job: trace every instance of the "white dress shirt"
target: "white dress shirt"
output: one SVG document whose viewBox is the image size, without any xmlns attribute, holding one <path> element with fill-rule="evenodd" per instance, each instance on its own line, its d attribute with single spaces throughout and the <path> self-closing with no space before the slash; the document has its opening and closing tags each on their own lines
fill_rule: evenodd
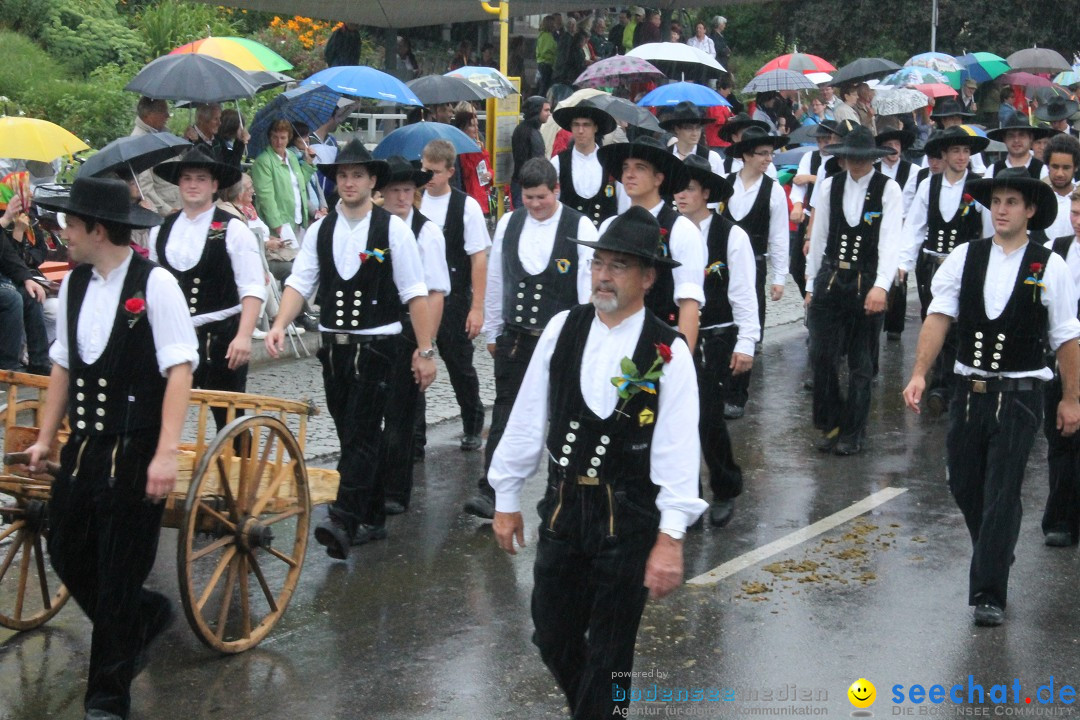
<svg viewBox="0 0 1080 720">
<path fill-rule="evenodd" d="M 729 273 L 728 300 L 732 308 L 733 323 L 721 324 L 708 327 L 724 327 L 734 323 L 738 328 L 737 341 L 733 351 L 753 357 L 757 340 L 760 335 L 756 289 L 756 271 L 754 253 L 748 235 L 736 225 L 731 231 L 728 238 L 727 263 Z M 701 222 L 700 229 L 707 256 L 707 240 L 709 231 L 715 215 L 711 214 Z"/>
<path fill-rule="evenodd" d="M 149 275 L 146 292 L 146 318 L 150 322 L 159 370 L 163 377 L 172 366 L 189 363 L 193 371 L 198 365 L 198 348 L 196 335 L 184 296 L 174 276 L 163 268 L 157 267 Z M 128 257 L 105 278 L 94 268 L 80 309 L 76 336 L 79 356 L 85 363 L 92 364 L 100 358 L 108 343 L 120 304 L 122 290 L 133 252 L 129 251 Z M 59 291 L 56 318 L 56 338 L 50 349 L 50 359 L 63 368 L 70 369 L 67 322 L 70 282 L 63 282 Z"/>
<path fill-rule="evenodd" d="M 709 505 L 697 496 L 700 467 L 700 444 L 696 430 L 699 418 L 697 379 L 689 349 L 680 337 L 671 344 L 673 357 L 660 379 L 659 403 L 650 452 L 650 478 L 659 489 L 655 504 L 660 512 L 660 528 L 682 532 L 700 516 Z M 505 431 L 494 454 L 487 479 L 496 493 L 496 509 L 500 512 L 520 512 L 520 488 L 536 472 L 546 452 L 545 442 L 548 422 L 548 401 L 552 355 L 569 312 L 562 312 L 552 318 L 538 342 L 516 399 Z M 643 327 L 645 313 L 642 309 L 613 328 L 608 328 L 597 316 L 591 325 L 581 364 L 580 385 L 585 404 L 600 418 L 607 418 L 614 412 L 619 398 L 611 377 L 619 374 L 621 358 L 633 356 Z"/>
<path fill-rule="evenodd" d="M 225 236 L 226 250 L 233 268 L 233 277 L 240 299 L 253 296 L 263 302 L 267 297 L 259 242 L 244 221 L 230 217 L 227 223 Z M 203 255 L 215 207 L 208 210 L 192 218 L 182 211 L 178 215 L 166 243 L 165 258 L 171 266 L 182 272 L 189 270 L 196 266 Z M 191 317 L 195 327 L 227 318 L 239 313 L 243 307 L 239 304 L 228 308 Z M 160 230 L 159 226 L 151 229 L 148 238 L 149 259 L 158 262 L 157 241 Z"/>
<path fill-rule="evenodd" d="M 430 220 L 422 225 L 417 241 L 424 270 L 424 278 L 429 294 L 438 292 L 448 296 L 451 291 L 448 266 L 446 261 L 445 242 L 444 236 L 438 226 Z M 404 221 L 407 227 L 411 229 L 415 210 L 410 210 L 409 214 Z"/>
<path fill-rule="evenodd" d="M 903 210 L 906 215 L 913 201 L 917 186 L 916 181 L 919 167 L 913 164 L 909 169 L 908 177 L 902 188 L 903 204 Z M 876 165 L 876 169 L 893 180 L 897 180 L 897 176 L 901 163 L 900 159 L 891 165 L 884 160 Z"/>
<path fill-rule="evenodd" d="M 426 297 L 428 290 L 418 244 L 410 228 L 401 218 L 391 215 L 388 230 L 388 239 L 391 256 L 393 278 L 400 300 L 404 304 L 416 297 Z M 342 215 L 338 214 L 333 233 L 333 255 L 336 271 L 343 280 L 349 280 L 359 271 L 361 263 L 360 252 L 366 250 L 372 212 L 370 211 L 353 228 Z M 313 223 L 308 230 L 308 241 L 302 245 L 293 263 L 292 273 L 286 280 L 285 285 L 292 288 L 306 298 L 311 296 L 319 280 L 318 235 L 325 217 Z M 325 328 L 320 324 L 320 331 L 339 333 L 348 332 L 361 335 L 384 335 L 401 333 L 402 326 L 399 320 L 386 325 L 368 329 L 349 330 Z"/>
<path fill-rule="evenodd" d="M 470 196 L 466 196 L 464 210 L 464 245 L 466 254 L 471 255 L 485 251 L 490 245 L 490 239 L 485 218 L 479 205 L 475 199 Z M 448 209 L 451 192 L 435 197 L 425 191 L 421 201 L 420 211 L 426 217 L 437 225 L 445 234 L 446 216 Z"/>
<path fill-rule="evenodd" d="M 1046 236 L 1051 240 L 1062 237 L 1074 235 L 1071 219 L 1071 192 L 1063 196 L 1055 190 L 1054 194 L 1057 201 L 1058 210 L 1055 220 L 1049 227 L 1045 229 Z"/>
<path fill-rule="evenodd" d="M 686 217 L 678 216 L 669 234 L 668 245 L 671 258 L 681 263 L 680 267 L 673 268 L 674 294 L 673 300 L 677 306 L 682 299 L 696 300 L 703 307 L 705 303 L 703 285 L 705 262 L 705 251 L 700 232 L 696 225 Z M 599 235 L 603 235 L 614 218 L 609 218 L 599 227 Z M 650 210 L 654 217 L 658 216 L 665 203 L 662 201 Z"/>
<path fill-rule="evenodd" d="M 899 261 L 899 268 L 909 272 L 913 270 L 920 251 L 927 238 L 930 195 L 929 191 L 932 174 L 924 182 L 920 183 L 906 215 L 903 228 L 904 245 Z M 960 209 L 964 186 L 970 176 L 967 171 L 956 183 L 949 180 L 946 173 L 941 174 L 941 188 L 938 200 L 938 213 L 948 223 Z M 979 203 L 975 203 L 970 210 L 980 213 L 983 219 L 983 237 L 987 237 L 985 225 L 989 214 Z M 993 234 L 992 228 L 989 235 Z"/>
<path fill-rule="evenodd" d="M 571 177 L 573 188 L 577 195 L 583 198 L 592 198 L 600 191 L 604 178 L 604 172 L 598 158 L 596 145 L 590 154 L 582 154 L 574 144 L 571 154 Z M 553 155 L 550 160 L 558 177 L 560 173 L 560 155 Z"/>
<path fill-rule="evenodd" d="M 702 51 L 715 58 L 716 54 L 715 45 L 710 37 L 707 35 L 703 38 L 698 38 L 696 34 L 695 34 L 686 41 L 687 45 Z"/>
<path fill-rule="evenodd" d="M 565 206 L 560 203 L 554 214 L 544 221 L 538 221 L 526 212 L 526 217 L 518 244 L 518 256 L 524 270 L 533 275 L 541 273 L 549 266 L 554 248 L 558 226 Z M 482 331 L 487 337 L 487 343 L 494 344 L 504 325 L 502 258 L 504 237 L 512 213 L 506 213 L 497 225 L 488 264 L 485 300 L 485 319 Z M 589 303 L 591 295 L 591 272 L 588 262 L 594 251 L 587 246 L 575 244 L 577 273 L 576 283 L 579 304 Z M 587 217 L 581 216 L 574 238 L 589 241 L 596 241 L 598 237 L 597 229 Z"/>
<path fill-rule="evenodd" d="M 1073 242 L 1068 246 L 1067 255 L 1065 259 L 1074 283 L 1074 287 L 1077 291 L 1079 297 L 1080 295 L 1080 242 L 1074 235 Z M 1053 249 L 1053 238 L 1044 245 L 1049 249 Z"/>
<path fill-rule="evenodd" d="M 1046 288 L 1040 289 L 1040 299 L 1048 312 L 1048 334 L 1051 348 L 1055 350 L 1068 341 L 1080 337 L 1080 323 L 1077 319 L 1077 293 L 1066 261 L 1052 252 L 1041 277 Z M 1007 255 L 995 240 L 991 248 L 983 289 L 985 314 L 991 321 L 1000 316 L 1011 297 L 1020 266 L 1027 247 L 1027 243 Z M 938 313 L 954 318 L 958 318 L 960 289 L 969 243 L 964 243 L 953 250 L 939 268 L 932 282 L 933 299 L 928 307 L 927 314 Z M 1033 377 L 1043 380 L 1051 380 L 1054 372 L 1048 367 L 1033 371 L 994 373 L 964 365 L 957 359 L 953 371 L 961 376 L 1022 377 Z M 1020 292 L 1030 292 L 1030 286 L 1025 285 Z"/>
<path fill-rule="evenodd" d="M 769 205 L 770 217 L 768 236 L 768 254 L 772 272 L 772 284 L 783 286 L 786 282 L 789 263 L 789 232 L 788 228 L 789 218 L 787 198 L 781 185 L 773 181 Z M 748 215 L 756 201 L 763 178 L 759 177 L 747 187 L 740 172 L 732 182 L 734 192 L 727 204 L 728 211 L 738 223 Z"/>
<path fill-rule="evenodd" d="M 1006 168 L 1020 167 L 1029 168 L 1033 154 L 1029 150 L 1029 157 L 1026 163 L 1022 166 L 1013 164 L 1011 156 L 1006 156 L 1005 161 Z M 983 176 L 986 179 L 994 177 L 995 169 L 995 164 L 992 163 L 986 167 Z M 1040 172 L 1040 179 L 1048 178 L 1048 168 L 1044 163 Z"/>
<path fill-rule="evenodd" d="M 846 173 L 823 180 L 813 195 L 812 202 L 816 214 L 812 230 L 810 249 L 807 259 L 807 288 L 812 291 L 814 279 L 823 260 L 830 229 L 830 197 L 834 180 L 842 175 L 847 176 L 843 194 L 842 205 L 846 222 L 854 228 L 863 222 L 863 204 L 874 170 L 855 181 Z M 878 261 L 874 286 L 889 291 L 896 275 L 903 241 L 902 193 L 898 184 L 892 180 L 888 180 L 883 191 L 881 224 L 879 228 Z"/>
<path fill-rule="evenodd" d="M 805 200 L 807 192 L 811 184 L 797 185 L 792 183 L 789 197 L 792 204 L 803 203 L 805 212 L 809 213 L 811 208 L 805 206 Z M 812 155 L 817 151 L 813 151 L 804 154 L 800 159 L 798 167 L 796 171 L 796 175 L 810 175 Z M 814 187 L 816 188 L 826 176 L 826 172 L 825 167 L 826 163 L 831 156 L 822 154 L 816 173 Z"/>
<path fill-rule="evenodd" d="M 710 165 L 711 172 L 724 177 L 724 161 L 720 154 L 713 150 L 709 150 L 707 159 Z M 672 146 L 672 153 L 680 160 L 685 160 L 687 156 L 680 154 L 677 143 Z M 696 151 L 692 151 L 691 154 L 695 154 Z"/>
</svg>

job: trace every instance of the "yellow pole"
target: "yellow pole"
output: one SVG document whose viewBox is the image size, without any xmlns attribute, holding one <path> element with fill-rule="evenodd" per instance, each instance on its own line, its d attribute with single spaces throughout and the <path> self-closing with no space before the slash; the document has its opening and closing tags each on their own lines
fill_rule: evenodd
<svg viewBox="0 0 1080 720">
<path fill-rule="evenodd" d="M 500 34 L 499 70 L 504 76 L 508 75 L 509 10 L 509 4 L 508 0 L 497 1 L 497 8 L 485 0 L 481 0 L 482 6 L 487 13 L 493 15 L 498 15 Z M 493 179 L 495 174 L 496 142 L 496 102 L 495 98 L 490 98 L 486 105 L 486 139 L 488 152 L 494 166 L 490 169 Z M 501 218 L 504 213 L 504 194 L 500 189 L 497 193 L 497 218 Z"/>
</svg>

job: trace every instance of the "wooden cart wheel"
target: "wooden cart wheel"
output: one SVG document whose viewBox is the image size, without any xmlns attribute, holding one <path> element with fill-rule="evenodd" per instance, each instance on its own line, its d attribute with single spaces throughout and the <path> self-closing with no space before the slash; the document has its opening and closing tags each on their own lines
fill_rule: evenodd
<svg viewBox="0 0 1080 720">
<path fill-rule="evenodd" d="M 223 653 L 240 653 L 258 644 L 283 615 L 299 579 L 307 543 L 311 507 L 305 466 L 301 449 L 288 427 L 276 418 L 260 415 L 237 418 L 219 432 L 194 470 L 185 503 L 178 544 L 178 568 L 181 596 L 188 622 L 203 643 Z"/>
<path fill-rule="evenodd" d="M 39 627 L 57 614 L 70 595 L 54 572 L 46 556 L 45 540 L 47 528 L 46 515 L 47 506 L 44 500 L 14 496 L 14 501 L 0 506 L 0 516 L 4 524 L 0 532 L 0 625 L 13 630 L 23 631 Z"/>
</svg>

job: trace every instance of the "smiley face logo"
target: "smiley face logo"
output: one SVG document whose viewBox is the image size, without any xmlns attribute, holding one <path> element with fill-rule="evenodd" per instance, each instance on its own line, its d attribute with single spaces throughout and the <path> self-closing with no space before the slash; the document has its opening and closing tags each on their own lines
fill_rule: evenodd
<svg viewBox="0 0 1080 720">
<path fill-rule="evenodd" d="M 849 700 L 854 707 L 862 709 L 870 707 L 874 702 L 876 698 L 876 689 L 874 685 L 864 678 L 860 678 L 851 685 L 848 690 L 848 696 Z"/>
</svg>

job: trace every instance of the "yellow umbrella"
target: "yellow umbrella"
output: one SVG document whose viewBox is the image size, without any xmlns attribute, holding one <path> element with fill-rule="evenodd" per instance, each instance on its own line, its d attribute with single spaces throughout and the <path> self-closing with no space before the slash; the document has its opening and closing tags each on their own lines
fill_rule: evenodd
<svg viewBox="0 0 1080 720">
<path fill-rule="evenodd" d="M 90 148 L 83 141 L 65 129 L 53 123 L 38 119 L 23 117 L 1 117 L 0 122 L 0 158 L 30 160 L 48 163 L 62 156 L 71 155 Z"/>
</svg>

